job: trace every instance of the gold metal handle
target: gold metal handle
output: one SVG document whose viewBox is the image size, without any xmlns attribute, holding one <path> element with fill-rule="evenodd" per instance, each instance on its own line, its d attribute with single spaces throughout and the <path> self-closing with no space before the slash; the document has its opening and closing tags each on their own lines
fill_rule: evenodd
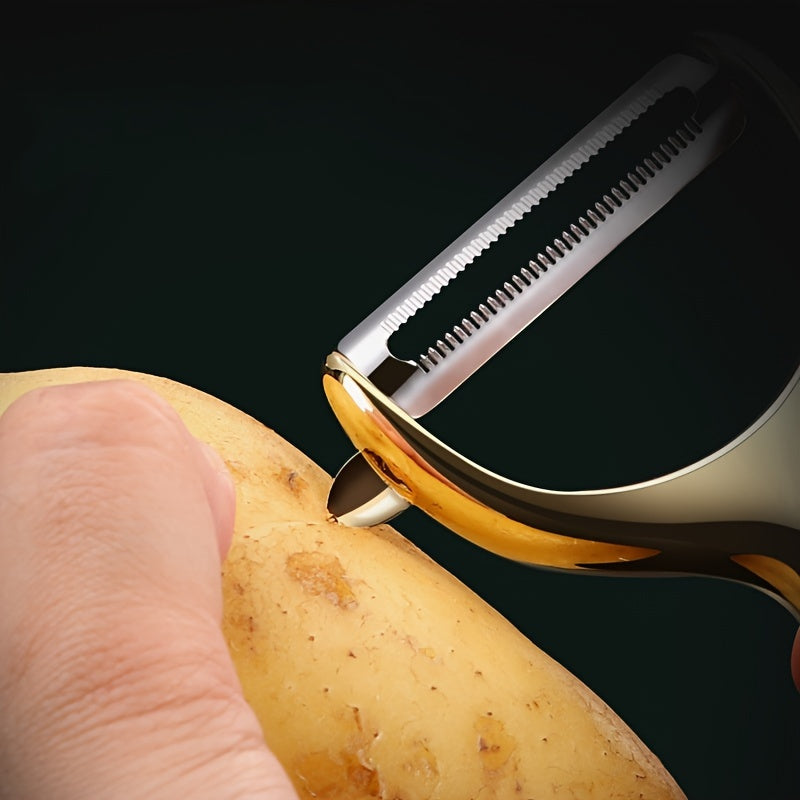
<svg viewBox="0 0 800 800">
<path fill-rule="evenodd" d="M 744 582 L 774 596 L 800 620 L 800 449 L 796 442 L 800 424 L 800 371 L 796 373 L 772 406 L 747 430 L 721 450 L 684 469 L 645 483 L 594 491 L 566 492 L 541 489 L 510 481 L 471 462 L 434 437 L 363 376 L 337 351 L 326 360 L 322 384 L 335 415 L 361 454 L 385 486 L 456 533 L 486 549 L 513 560 L 549 568 L 643 575 L 704 575 Z"/>
</svg>

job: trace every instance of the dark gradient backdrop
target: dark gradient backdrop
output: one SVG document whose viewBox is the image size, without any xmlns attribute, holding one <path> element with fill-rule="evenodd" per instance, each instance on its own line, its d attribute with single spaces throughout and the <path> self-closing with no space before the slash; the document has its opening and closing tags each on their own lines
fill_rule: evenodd
<svg viewBox="0 0 800 800">
<path fill-rule="evenodd" d="M 384 3 L 39 6 L 0 24 L 2 262 L 0 269 L 0 370 L 13 371 L 67 365 L 113 366 L 159 374 L 202 388 L 256 416 L 334 473 L 351 452 L 320 391 L 320 363 L 347 330 L 693 29 L 712 28 L 745 36 L 796 77 L 800 72 L 790 6 L 653 6 Z M 761 137 L 700 180 L 430 418 L 430 426 L 486 466 L 543 486 L 585 488 L 647 478 L 690 462 L 727 441 L 765 407 L 796 363 L 798 281 L 793 247 L 798 223 L 798 144 L 765 113 Z M 505 562 L 459 540 L 412 509 L 395 525 L 509 617 L 519 628 L 606 699 L 657 753 L 694 800 L 784 800 L 800 797 L 800 698 L 790 682 L 789 652 L 796 625 L 779 604 L 751 589 L 704 579 L 613 580 L 543 573 Z"/>
</svg>

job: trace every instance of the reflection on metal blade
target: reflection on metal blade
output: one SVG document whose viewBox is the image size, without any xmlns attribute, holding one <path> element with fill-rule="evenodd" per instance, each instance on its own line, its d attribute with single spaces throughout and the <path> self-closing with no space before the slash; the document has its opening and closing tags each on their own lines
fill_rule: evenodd
<svg viewBox="0 0 800 800">
<path fill-rule="evenodd" d="M 738 137 L 745 119 L 736 96 L 727 86 L 717 86 L 717 67 L 688 56 L 676 55 L 664 60 L 606 109 L 390 297 L 340 342 L 338 349 L 364 375 L 415 419 L 432 409 L 580 279 L 706 167 Z M 670 92 L 686 91 L 695 97 L 696 114 L 679 122 L 642 162 L 637 152 L 612 185 L 597 186 L 577 218 L 564 219 L 555 241 L 531 243 L 534 249 L 522 264 L 510 265 L 507 274 L 487 276 L 486 293 L 477 308 L 463 308 L 456 319 L 440 319 L 442 339 L 425 345 L 427 349 L 411 361 L 390 351 L 390 338 L 437 295 L 448 293 L 453 282 L 480 261 L 482 253 L 495 251 L 494 243 L 515 237 L 516 224 L 545 204 L 589 162 L 601 161 L 607 145 L 650 114 Z"/>
<path fill-rule="evenodd" d="M 350 527 L 368 527 L 389 521 L 407 508 L 409 503 L 383 482 L 361 453 L 357 453 L 345 463 L 336 476 L 329 492 L 327 508 L 337 521 Z"/>
</svg>

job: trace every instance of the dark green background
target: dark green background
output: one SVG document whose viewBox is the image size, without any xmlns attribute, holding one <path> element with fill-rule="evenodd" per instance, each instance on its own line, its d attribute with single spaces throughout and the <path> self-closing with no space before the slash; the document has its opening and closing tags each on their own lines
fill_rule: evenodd
<svg viewBox="0 0 800 800">
<path fill-rule="evenodd" d="M 443 3 L 291 4 L 36 6 L 0 26 L 2 265 L 0 276 L 0 371 L 82 364 L 120 367 L 168 376 L 210 392 L 263 420 L 333 473 L 351 452 L 320 391 L 320 364 L 342 335 L 693 29 L 713 28 L 746 36 L 795 77 L 800 73 L 788 6 L 473 5 Z M 431 427 L 487 466 L 544 486 L 582 488 L 643 479 L 691 462 L 731 438 L 769 403 L 795 364 L 797 275 L 791 270 L 798 218 L 796 141 L 766 123 L 764 142 L 712 171 L 585 281 L 430 418 Z M 606 699 L 662 759 L 693 800 L 800 797 L 800 697 L 790 681 L 789 654 L 796 623 L 775 601 L 749 588 L 698 578 L 613 580 L 543 572 L 504 562 L 467 544 L 411 509 L 395 525 L 509 617 L 520 629 Z"/>
</svg>

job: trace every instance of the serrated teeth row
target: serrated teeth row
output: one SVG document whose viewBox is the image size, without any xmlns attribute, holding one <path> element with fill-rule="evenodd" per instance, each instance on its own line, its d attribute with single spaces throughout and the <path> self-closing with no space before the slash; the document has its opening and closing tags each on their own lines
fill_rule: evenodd
<svg viewBox="0 0 800 800">
<path fill-rule="evenodd" d="M 388 336 L 394 333 L 427 302 L 521 219 L 575 172 L 599 153 L 611 141 L 659 100 L 664 94 L 656 87 L 649 87 L 636 97 L 633 101 L 599 129 L 548 174 L 515 200 L 511 205 L 449 260 L 446 264 L 419 286 L 382 321 L 381 326 Z"/>
<path fill-rule="evenodd" d="M 429 371 L 434 366 L 440 362 L 448 353 L 453 351 L 459 344 L 464 342 L 477 331 L 478 325 L 465 317 L 460 324 L 454 326 L 452 333 L 447 333 L 444 340 L 438 340 L 434 347 L 429 347 L 426 354 L 420 355 L 419 362 L 425 371 Z"/>
<path fill-rule="evenodd" d="M 531 260 L 482 303 L 447 334 L 418 359 L 423 370 L 428 371 L 473 335 L 542 275 L 595 230 L 610 216 L 645 185 L 689 145 L 703 129 L 693 120 L 688 120 L 637 165 L 607 193 L 565 230 Z"/>
</svg>

